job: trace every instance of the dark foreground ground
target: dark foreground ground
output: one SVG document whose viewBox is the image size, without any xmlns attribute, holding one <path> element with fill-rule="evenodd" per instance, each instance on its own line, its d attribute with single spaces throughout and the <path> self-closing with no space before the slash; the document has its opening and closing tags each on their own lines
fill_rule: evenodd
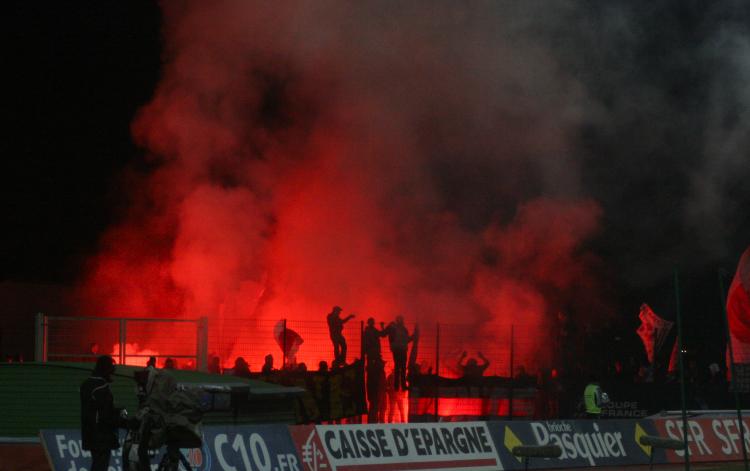
<svg viewBox="0 0 750 471">
<path fill-rule="evenodd" d="M 744 471 L 744 463 L 738 463 L 691 463 L 690 467 L 691 471 Z M 611 471 L 615 470 L 632 471 L 642 471 L 649 470 L 649 465 L 639 465 L 637 466 L 603 467 L 589 468 L 567 468 L 568 471 L 579 471 L 597 469 Z M 683 464 L 662 464 L 660 465 L 654 465 L 653 469 L 661 471 L 674 471 L 686 469 Z"/>
</svg>

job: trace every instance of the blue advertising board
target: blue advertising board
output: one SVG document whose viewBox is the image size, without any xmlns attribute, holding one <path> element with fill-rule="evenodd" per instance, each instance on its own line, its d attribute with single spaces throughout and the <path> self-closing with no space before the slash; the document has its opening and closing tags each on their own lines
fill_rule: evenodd
<svg viewBox="0 0 750 471">
<path fill-rule="evenodd" d="M 255 425 L 233 426 L 204 426 L 202 449 L 181 449 L 190 466 L 190 471 L 302 471 L 302 467 L 286 425 Z M 74 429 L 64 430 L 42 430 L 40 434 L 41 440 L 53 471 L 88 471 L 91 463 L 91 456 L 89 452 L 82 450 L 80 430 Z M 109 471 L 127 471 L 122 469 L 122 448 L 114 451 L 110 463 Z M 151 458 L 153 470 L 160 461 L 163 451 L 160 451 Z M 121 436 L 121 444 L 124 439 L 124 432 Z"/>
<path fill-rule="evenodd" d="M 523 460 L 511 454 L 513 447 L 523 445 L 559 445 L 563 452 L 559 458 L 533 458 L 533 468 L 554 468 L 608 466 L 648 464 L 652 452 L 655 453 L 654 462 L 665 462 L 664 450 L 654 450 L 639 443 L 640 435 L 656 435 L 656 429 L 651 420 L 553 420 L 549 421 L 508 421 L 488 422 L 488 426 L 505 469 L 524 469 Z"/>
</svg>

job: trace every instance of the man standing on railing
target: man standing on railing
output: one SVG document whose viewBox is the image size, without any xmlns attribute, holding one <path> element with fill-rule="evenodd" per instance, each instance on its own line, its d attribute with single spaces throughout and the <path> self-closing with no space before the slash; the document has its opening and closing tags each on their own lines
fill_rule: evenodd
<svg viewBox="0 0 750 471">
<path fill-rule="evenodd" d="M 347 347 L 345 339 L 343 335 L 343 327 L 346 322 L 355 317 L 355 315 L 351 314 L 345 318 L 341 318 L 340 315 L 342 308 L 338 306 L 334 306 L 331 313 L 327 314 L 327 322 L 328 324 L 330 337 L 332 341 L 334 350 L 334 361 L 331 368 L 333 368 L 346 365 L 346 357 Z"/>
<path fill-rule="evenodd" d="M 406 390 L 406 369 L 408 345 L 413 339 L 404 324 L 403 316 L 398 315 L 395 322 L 390 323 L 386 329 L 389 339 L 389 343 L 394 359 L 394 391 Z"/>
<path fill-rule="evenodd" d="M 381 346 L 380 339 L 389 333 L 384 328 L 384 323 L 380 323 L 381 328 L 379 329 L 375 327 L 375 322 L 374 318 L 370 317 L 364 330 L 362 339 L 363 347 L 363 354 L 367 364 L 374 363 L 379 360 L 382 362 Z"/>
</svg>

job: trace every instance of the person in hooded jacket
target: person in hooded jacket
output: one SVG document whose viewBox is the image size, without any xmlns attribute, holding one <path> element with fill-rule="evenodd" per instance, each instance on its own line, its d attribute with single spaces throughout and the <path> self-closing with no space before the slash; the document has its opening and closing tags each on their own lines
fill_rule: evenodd
<svg viewBox="0 0 750 471">
<path fill-rule="evenodd" d="M 405 325 L 403 316 L 398 315 L 395 321 L 389 324 L 384 331 L 388 334 L 390 348 L 392 352 L 394 360 L 394 391 L 407 390 L 406 377 L 406 372 L 408 352 L 408 344 L 413 341 L 413 336 L 410 335 Z"/>
<path fill-rule="evenodd" d="M 92 460 L 91 471 L 104 471 L 108 469 L 112 450 L 119 448 L 118 427 L 123 425 L 125 410 L 115 408 L 110 386 L 115 369 L 115 362 L 110 355 L 99 356 L 91 376 L 80 385 L 82 448 L 91 452 Z"/>
</svg>

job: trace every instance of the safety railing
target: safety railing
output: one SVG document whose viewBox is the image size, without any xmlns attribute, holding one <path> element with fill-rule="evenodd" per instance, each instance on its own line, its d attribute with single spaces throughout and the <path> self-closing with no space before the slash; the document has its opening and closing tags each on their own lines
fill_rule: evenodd
<svg viewBox="0 0 750 471">
<path fill-rule="evenodd" d="M 119 364 L 144 365 L 149 357 L 156 357 L 162 367 L 168 359 L 172 361 L 174 367 L 180 366 L 184 368 L 206 370 L 208 365 L 208 321 L 206 317 L 195 319 L 149 318 L 70 317 L 48 316 L 38 313 L 35 320 L 35 360 L 43 362 L 52 360 L 61 361 L 92 361 L 99 355 L 108 354 L 113 356 Z"/>
</svg>

